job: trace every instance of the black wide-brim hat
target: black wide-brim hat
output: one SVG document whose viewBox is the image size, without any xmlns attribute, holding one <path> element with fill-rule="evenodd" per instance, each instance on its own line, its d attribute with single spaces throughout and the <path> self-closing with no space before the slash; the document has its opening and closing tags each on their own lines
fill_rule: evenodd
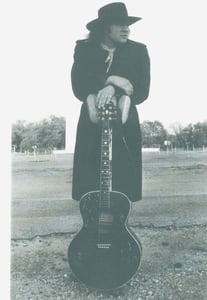
<svg viewBox="0 0 207 300">
<path fill-rule="evenodd" d="M 93 20 L 86 25 L 86 27 L 90 32 L 94 28 L 101 25 L 102 24 L 111 24 L 120 22 L 121 23 L 126 23 L 127 25 L 131 25 L 136 22 L 142 19 L 139 17 L 132 16 L 128 16 L 127 8 L 126 7 L 124 3 L 120 2 L 115 2 L 109 4 L 102 7 L 98 10 L 98 18 Z"/>
</svg>

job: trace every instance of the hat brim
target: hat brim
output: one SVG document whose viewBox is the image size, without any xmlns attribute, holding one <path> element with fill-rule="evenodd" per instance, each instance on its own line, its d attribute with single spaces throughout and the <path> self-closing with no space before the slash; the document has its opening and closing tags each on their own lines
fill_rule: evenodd
<svg viewBox="0 0 207 300">
<path fill-rule="evenodd" d="M 126 17 L 119 17 L 117 18 L 107 17 L 100 19 L 98 18 L 93 20 L 86 25 L 86 27 L 90 32 L 94 28 L 101 25 L 110 23 L 113 24 L 113 23 L 116 24 L 118 22 L 125 22 L 129 26 L 142 19 L 143 18 L 137 17 L 130 16 Z"/>
</svg>

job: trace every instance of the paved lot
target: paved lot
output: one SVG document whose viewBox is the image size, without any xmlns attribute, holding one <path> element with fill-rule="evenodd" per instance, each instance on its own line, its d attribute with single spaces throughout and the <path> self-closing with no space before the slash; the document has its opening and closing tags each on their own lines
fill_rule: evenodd
<svg viewBox="0 0 207 300">
<path fill-rule="evenodd" d="M 13 157 L 12 206 L 12 285 L 11 289 L 12 299 L 39 299 L 127 299 L 182 300 L 191 299 L 206 300 L 207 288 L 207 159 L 207 153 L 143 153 L 143 200 L 133 205 L 129 220 L 131 227 L 139 237 L 144 249 L 140 270 L 132 280 L 120 289 L 105 294 L 86 287 L 75 280 L 69 268 L 67 261 L 67 248 L 74 234 L 80 227 L 82 223 L 77 202 L 71 199 L 71 193 L 72 155 L 65 154 L 55 157 L 43 156 L 34 162 L 33 158 Z"/>
</svg>

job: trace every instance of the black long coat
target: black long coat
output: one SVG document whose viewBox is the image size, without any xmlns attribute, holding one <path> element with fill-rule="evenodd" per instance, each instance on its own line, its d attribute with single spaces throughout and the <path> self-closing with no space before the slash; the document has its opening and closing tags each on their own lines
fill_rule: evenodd
<svg viewBox="0 0 207 300">
<path fill-rule="evenodd" d="M 106 73 L 107 65 L 105 61 L 108 55 L 107 51 L 87 40 L 81 40 L 76 43 L 74 57 L 74 61 L 71 72 L 71 78 L 74 95 L 83 103 L 78 124 L 74 157 L 72 195 L 73 199 L 80 200 L 81 196 L 87 192 L 99 189 L 100 182 L 99 178 L 100 166 L 100 126 L 92 123 L 89 119 L 86 103 L 86 99 L 89 94 L 95 94 L 104 87 L 105 82 L 108 76 L 113 75 L 121 76 L 129 79 L 134 89 L 133 95 L 131 97 L 132 104 L 127 122 L 121 126 L 116 123 L 113 130 L 112 189 L 126 194 L 132 202 L 141 200 L 142 194 L 142 170 L 141 147 L 141 136 L 139 120 L 136 105 L 141 103 L 148 97 L 150 81 L 150 61 L 147 49 L 145 45 L 131 40 L 120 46 L 115 51 L 113 61 L 108 73 Z M 121 89 L 117 88 L 116 91 L 119 95 L 124 93 Z"/>
</svg>

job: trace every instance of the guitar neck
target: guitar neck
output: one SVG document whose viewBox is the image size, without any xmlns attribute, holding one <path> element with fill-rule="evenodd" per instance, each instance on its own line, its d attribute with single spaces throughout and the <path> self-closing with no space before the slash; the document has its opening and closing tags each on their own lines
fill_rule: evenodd
<svg viewBox="0 0 207 300">
<path fill-rule="evenodd" d="M 112 130 L 110 127 L 110 123 L 109 119 L 102 121 L 101 140 L 101 155 L 100 176 L 100 191 L 101 193 L 100 206 L 104 208 L 110 207 L 110 201 L 109 194 L 112 188 Z"/>
</svg>

